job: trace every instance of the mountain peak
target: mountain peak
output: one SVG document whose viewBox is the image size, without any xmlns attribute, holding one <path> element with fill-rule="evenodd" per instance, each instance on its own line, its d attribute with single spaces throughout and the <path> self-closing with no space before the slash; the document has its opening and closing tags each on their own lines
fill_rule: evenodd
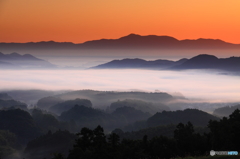
<svg viewBox="0 0 240 159">
<path fill-rule="evenodd" d="M 28 58 L 34 59 L 38 59 L 36 57 L 30 54 L 25 54 L 21 56 L 26 58 L 30 59 Z"/>
<path fill-rule="evenodd" d="M 9 56 L 16 57 L 20 57 L 21 55 L 15 52 L 12 53 L 8 55 L 11 55 Z"/>
<path fill-rule="evenodd" d="M 207 54 L 201 54 L 199 55 L 198 55 L 192 58 L 193 59 L 204 60 L 202 61 L 207 60 L 218 60 L 218 58 L 216 56 Z"/>
<path fill-rule="evenodd" d="M 128 36 L 124 36 L 120 38 L 119 37 L 119 41 L 121 39 L 126 39 L 135 40 L 144 39 L 145 42 L 151 42 L 158 41 L 156 42 L 165 41 L 171 41 L 169 40 L 174 41 L 180 41 L 178 40 L 177 39 L 170 36 L 162 35 L 163 36 L 152 35 L 148 35 L 144 36 L 136 34 L 130 33 L 132 34 L 126 35 Z"/>
<path fill-rule="evenodd" d="M 215 41 L 227 43 L 224 41 L 219 39 L 215 39 L 203 38 L 198 38 L 197 41 L 209 41 L 207 42 L 211 41 Z"/>
<path fill-rule="evenodd" d="M 143 36 L 140 35 L 131 33 L 132 34 L 130 34 L 126 36 L 121 37 L 118 39 L 115 40 L 121 40 L 124 39 L 122 40 L 127 39 L 131 39 L 132 40 L 137 39 Z"/>
<path fill-rule="evenodd" d="M 178 68 L 185 69 L 190 69 L 188 68 L 195 69 L 205 69 L 216 68 L 218 64 L 218 60 L 219 60 L 216 56 L 205 54 L 202 54 L 198 55 L 190 59 L 182 64 L 183 65 L 178 66 Z"/>
<path fill-rule="evenodd" d="M 205 54 L 201 54 L 192 58 L 180 65 L 175 67 L 177 69 L 217 69 L 233 71 L 239 71 L 240 69 L 240 58 L 235 57 L 231 58 L 217 58 L 216 56 Z"/>
<path fill-rule="evenodd" d="M 126 36 L 123 37 L 140 37 L 141 35 L 136 34 L 132 33 Z"/>
</svg>

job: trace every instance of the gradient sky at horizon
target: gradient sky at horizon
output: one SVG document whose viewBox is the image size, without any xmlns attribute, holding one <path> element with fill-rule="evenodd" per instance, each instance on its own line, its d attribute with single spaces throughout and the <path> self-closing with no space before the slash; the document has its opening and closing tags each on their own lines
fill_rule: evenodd
<svg viewBox="0 0 240 159">
<path fill-rule="evenodd" d="M 87 1 L 79 0 L 42 0 L 38 1 L 32 0 L 0 0 L 0 42 L 28 42 L 47 41 L 52 40 L 61 42 L 68 41 L 68 42 L 81 43 L 90 40 L 105 38 L 118 38 L 133 33 L 144 35 L 165 35 L 172 36 L 178 39 L 189 39 L 206 38 L 221 39 L 228 42 L 240 44 L 240 20 L 240 12 L 239 8 L 240 4 L 240 0 L 197 0 L 151 0 L 147 1 L 143 0 L 100 0 L 102 1 L 94 0 Z"/>
</svg>

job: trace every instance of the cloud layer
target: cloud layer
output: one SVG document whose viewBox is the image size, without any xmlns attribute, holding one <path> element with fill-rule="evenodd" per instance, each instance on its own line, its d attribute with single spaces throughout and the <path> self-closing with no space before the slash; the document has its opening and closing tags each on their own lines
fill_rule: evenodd
<svg viewBox="0 0 240 159">
<path fill-rule="evenodd" d="M 239 76 L 221 75 L 217 73 L 198 71 L 194 70 L 188 71 L 164 71 L 142 70 L 137 70 L 132 69 L 128 70 L 28 70 L 22 71 L 10 70 L 0 70 L 0 90 L 13 89 L 34 89 L 57 90 L 69 89 L 76 90 L 84 89 L 103 90 L 116 90 L 120 91 L 141 90 L 151 92 L 157 91 L 168 92 L 179 92 L 188 98 L 201 99 L 219 101 L 239 101 L 240 91 Z"/>
</svg>

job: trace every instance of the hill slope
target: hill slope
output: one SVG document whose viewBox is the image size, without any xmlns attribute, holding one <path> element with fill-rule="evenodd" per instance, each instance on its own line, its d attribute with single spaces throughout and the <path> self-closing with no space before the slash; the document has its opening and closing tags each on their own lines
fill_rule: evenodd
<svg viewBox="0 0 240 159">
<path fill-rule="evenodd" d="M 186 124 L 189 120 L 193 125 L 198 126 L 207 126 L 209 120 L 218 120 L 218 118 L 205 112 L 195 109 L 186 109 L 182 111 L 181 110 L 172 112 L 170 110 L 169 112 L 165 111 L 161 112 L 162 113 L 157 113 L 153 116 L 148 119 L 147 122 L 148 127 L 153 127 L 162 125 L 175 124 L 181 123 Z"/>
<path fill-rule="evenodd" d="M 61 114 L 61 113 L 70 109 L 73 107 L 75 106 L 73 105 L 82 105 L 86 107 L 92 107 L 92 104 L 90 100 L 84 99 L 80 99 L 78 98 L 74 100 L 63 101 L 65 102 L 58 103 L 49 108 L 49 111 L 53 112 L 57 114 Z"/>
<path fill-rule="evenodd" d="M 177 66 L 172 67 L 175 69 L 220 69 L 234 71 L 240 71 L 240 57 L 221 58 L 217 58 L 216 56 L 204 54 L 203 54 L 196 56 Z"/>
<path fill-rule="evenodd" d="M 120 60 L 114 60 L 104 64 L 102 64 L 91 68 L 94 69 L 110 69 L 115 68 L 113 69 L 120 68 L 133 68 L 150 69 L 162 69 L 171 67 L 182 64 L 183 63 L 188 60 L 186 59 L 181 59 L 177 61 L 165 60 L 160 59 L 158 60 L 152 61 L 148 61 L 141 59 L 124 59 Z"/>
<path fill-rule="evenodd" d="M 213 113 L 214 115 L 222 117 L 224 116 L 227 117 L 231 114 L 237 109 L 240 109 L 240 104 L 233 106 L 227 106 L 215 109 Z"/>
<path fill-rule="evenodd" d="M 56 66 L 48 62 L 41 59 L 35 57 L 29 54 L 27 54 L 21 55 L 17 53 L 5 54 L 4 54 L 0 52 L 0 67 L 3 68 L 13 68 L 17 69 L 26 68 L 55 68 Z"/>
</svg>

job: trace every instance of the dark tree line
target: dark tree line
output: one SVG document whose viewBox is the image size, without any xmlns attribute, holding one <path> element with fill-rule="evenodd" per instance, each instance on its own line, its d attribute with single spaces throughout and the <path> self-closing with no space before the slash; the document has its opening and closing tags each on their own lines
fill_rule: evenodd
<svg viewBox="0 0 240 159">
<path fill-rule="evenodd" d="M 157 158 L 171 158 L 181 156 L 181 157 L 188 156 L 202 156 L 209 152 L 209 148 L 206 136 L 194 133 L 193 125 L 190 122 L 185 125 L 181 123 L 179 124 L 174 132 L 174 138 L 170 138 L 162 136 L 151 138 L 153 139 L 149 140 L 147 135 L 144 136 L 142 140 L 138 140 L 124 139 L 121 142 L 118 135 L 114 133 L 110 134 L 107 138 L 104 134 L 103 127 L 99 126 L 93 130 L 87 128 L 83 128 L 80 133 L 77 134 L 78 138 L 73 148 L 69 154 L 68 159 L 79 159 L 83 158 L 88 159 L 96 159 L 100 158 L 111 159 L 128 159 L 150 158 L 148 159 Z"/>
<path fill-rule="evenodd" d="M 192 156 L 209 156 L 209 150 L 222 151 L 240 151 L 240 111 L 236 110 L 227 118 L 225 117 L 219 120 L 210 120 L 208 123 L 208 127 L 209 131 L 201 134 L 192 123 L 188 122 L 175 125 L 171 125 L 168 127 L 153 127 L 153 128 L 135 132 L 135 138 L 132 138 L 130 134 L 128 139 L 123 134 L 127 135 L 122 131 L 117 129 L 110 134 L 106 135 L 103 128 L 99 126 L 94 129 L 83 127 L 77 136 L 66 131 L 54 131 L 57 129 L 66 129 L 67 125 L 56 120 L 54 116 L 42 112 L 38 110 L 32 110 L 32 117 L 29 113 L 19 109 L 13 110 L 4 110 L 0 111 L 0 128 L 5 131 L 0 134 L 0 152 L 1 150 L 0 157 L 8 156 L 17 150 L 21 150 L 21 145 L 28 142 L 25 152 L 37 159 L 36 154 L 42 155 L 41 158 L 49 156 L 54 157 L 54 159 L 67 157 L 68 159 L 91 158 L 114 158 L 118 159 L 127 158 L 143 158 L 147 159 L 162 158 L 170 158 Z M 105 116 L 104 112 L 94 111 L 90 111 L 90 114 L 94 113 L 97 115 L 101 115 Z M 50 130 L 47 134 L 37 138 L 35 138 L 48 130 L 46 129 L 52 129 L 52 134 Z M 77 138 L 73 148 L 72 147 L 75 137 Z M 165 136 L 166 133 L 170 134 L 170 131 L 173 135 Z M 91 110 L 91 108 L 83 107 L 87 110 Z M 71 149 L 69 153 L 67 151 Z"/>
<path fill-rule="evenodd" d="M 203 134 L 195 133 L 194 127 L 190 121 L 186 124 L 179 123 L 176 128 L 174 132 L 174 137 L 170 138 L 162 136 L 155 137 L 149 140 L 147 135 L 144 136 L 142 140 L 138 140 L 124 139 L 120 140 L 119 136 L 115 133 L 106 136 L 102 127 L 99 126 L 93 130 L 85 127 L 77 134 L 78 138 L 77 138 L 75 143 L 67 158 L 68 159 L 103 159 L 140 159 L 138 158 L 150 159 L 182 157 L 191 156 L 209 156 L 209 151 L 213 149 L 213 150 L 218 151 L 222 150 L 227 151 L 231 150 L 240 151 L 240 110 L 235 110 L 228 118 L 224 117 L 219 121 L 214 121 L 210 120 L 208 126 L 211 132 Z"/>
</svg>

